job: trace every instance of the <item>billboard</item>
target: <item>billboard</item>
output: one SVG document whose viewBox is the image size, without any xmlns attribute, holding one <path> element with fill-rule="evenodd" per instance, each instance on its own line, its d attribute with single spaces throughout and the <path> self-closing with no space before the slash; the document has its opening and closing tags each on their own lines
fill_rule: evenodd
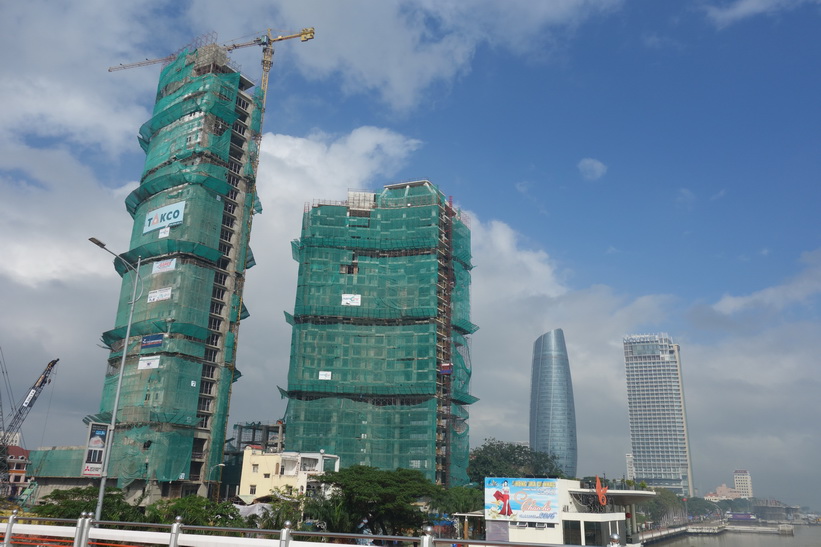
<svg viewBox="0 0 821 547">
<path fill-rule="evenodd" d="M 361 306 L 361 294 L 342 294 L 341 303 L 342 306 Z"/>
<path fill-rule="evenodd" d="M 152 274 L 162 273 L 174 270 L 176 266 L 176 257 L 171 259 L 166 259 L 157 261 L 153 263 L 152 268 Z"/>
<path fill-rule="evenodd" d="M 167 300 L 171 298 L 172 287 L 167 287 L 159 289 L 149 291 L 147 299 L 147 303 L 151 303 L 159 301 Z"/>
<path fill-rule="evenodd" d="M 185 201 L 181 201 L 147 212 L 145 222 L 143 229 L 143 234 L 162 228 L 183 223 Z"/>
<path fill-rule="evenodd" d="M 145 357 L 140 357 L 138 364 L 138 370 L 156 369 L 159 368 L 160 362 L 160 356 L 147 356 Z"/>
<path fill-rule="evenodd" d="M 106 448 L 109 424 L 96 423 L 92 422 L 89 426 L 88 440 L 81 475 L 86 476 L 97 477 L 101 476 L 103 457 Z"/>
<path fill-rule="evenodd" d="M 164 338 L 164 334 L 154 334 L 143 336 L 141 340 L 141 349 L 149 348 L 153 348 L 162 346 Z"/>
<path fill-rule="evenodd" d="M 485 478 L 484 493 L 484 511 L 486 520 L 501 520 L 539 522 L 560 522 L 558 491 L 558 479 L 508 478 Z"/>
</svg>

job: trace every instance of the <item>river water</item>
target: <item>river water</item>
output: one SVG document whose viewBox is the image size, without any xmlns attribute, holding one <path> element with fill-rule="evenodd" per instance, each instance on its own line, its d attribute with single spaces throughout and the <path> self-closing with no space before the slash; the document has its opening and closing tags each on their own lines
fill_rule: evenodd
<svg viewBox="0 0 821 547">
<path fill-rule="evenodd" d="M 689 536 L 667 542 L 659 543 L 659 547 L 821 547 L 821 525 L 794 525 L 794 536 L 771 534 L 735 532 L 728 532 L 715 536 Z"/>
</svg>

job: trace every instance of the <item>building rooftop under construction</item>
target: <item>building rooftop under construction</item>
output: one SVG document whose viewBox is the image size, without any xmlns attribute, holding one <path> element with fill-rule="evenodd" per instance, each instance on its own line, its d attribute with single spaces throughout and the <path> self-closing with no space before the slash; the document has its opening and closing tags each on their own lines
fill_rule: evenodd
<svg viewBox="0 0 821 547">
<path fill-rule="evenodd" d="M 305 207 L 300 239 L 292 242 L 293 258 L 299 263 L 298 284 L 294 312 L 285 315 L 293 328 L 287 390 L 281 389 L 287 399 L 285 449 L 303 452 L 325 451 L 340 456 L 341 466 L 365 465 L 386 469 L 418 469 L 433 481 L 450 486 L 467 483 L 468 443 L 468 406 L 477 400 L 470 393 L 469 335 L 478 328 L 470 322 L 470 231 L 466 216 L 431 182 L 424 180 L 385 186 L 381 192 L 349 192 L 347 202 L 316 202 Z"/>
</svg>

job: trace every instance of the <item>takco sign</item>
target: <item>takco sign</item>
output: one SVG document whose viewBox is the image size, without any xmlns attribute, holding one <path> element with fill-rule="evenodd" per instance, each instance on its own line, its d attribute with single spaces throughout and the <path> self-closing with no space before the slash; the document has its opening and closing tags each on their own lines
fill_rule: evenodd
<svg viewBox="0 0 821 547">
<path fill-rule="evenodd" d="M 185 204 L 185 200 L 153 210 L 147 213 L 143 230 L 143 234 L 168 226 L 179 224 L 183 222 Z"/>
</svg>

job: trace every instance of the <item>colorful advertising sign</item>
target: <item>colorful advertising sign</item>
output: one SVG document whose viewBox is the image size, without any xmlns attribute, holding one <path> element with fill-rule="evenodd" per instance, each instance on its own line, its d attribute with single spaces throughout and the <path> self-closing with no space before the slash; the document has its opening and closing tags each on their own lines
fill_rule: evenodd
<svg viewBox="0 0 821 547">
<path fill-rule="evenodd" d="M 494 478 L 485 478 L 484 497 L 485 502 L 484 507 L 486 520 L 500 520 L 542 522 L 560 522 L 559 514 L 558 483 L 557 479 Z"/>
<path fill-rule="evenodd" d="M 160 260 L 153 263 L 152 268 L 152 274 L 161 273 L 174 270 L 176 265 L 176 257 L 171 259 Z"/>
<path fill-rule="evenodd" d="M 163 344 L 164 334 L 154 334 L 143 336 L 141 340 L 141 349 L 159 347 Z"/>
<path fill-rule="evenodd" d="M 86 476 L 97 477 L 101 476 L 102 470 L 103 455 L 106 448 L 108 433 L 108 424 L 92 423 L 89 424 L 89 430 L 87 446 L 82 471 L 82 476 Z"/>
<path fill-rule="evenodd" d="M 179 224 L 183 222 L 185 202 L 182 201 L 147 212 L 143 230 L 143 234 L 162 228 Z"/>
</svg>

